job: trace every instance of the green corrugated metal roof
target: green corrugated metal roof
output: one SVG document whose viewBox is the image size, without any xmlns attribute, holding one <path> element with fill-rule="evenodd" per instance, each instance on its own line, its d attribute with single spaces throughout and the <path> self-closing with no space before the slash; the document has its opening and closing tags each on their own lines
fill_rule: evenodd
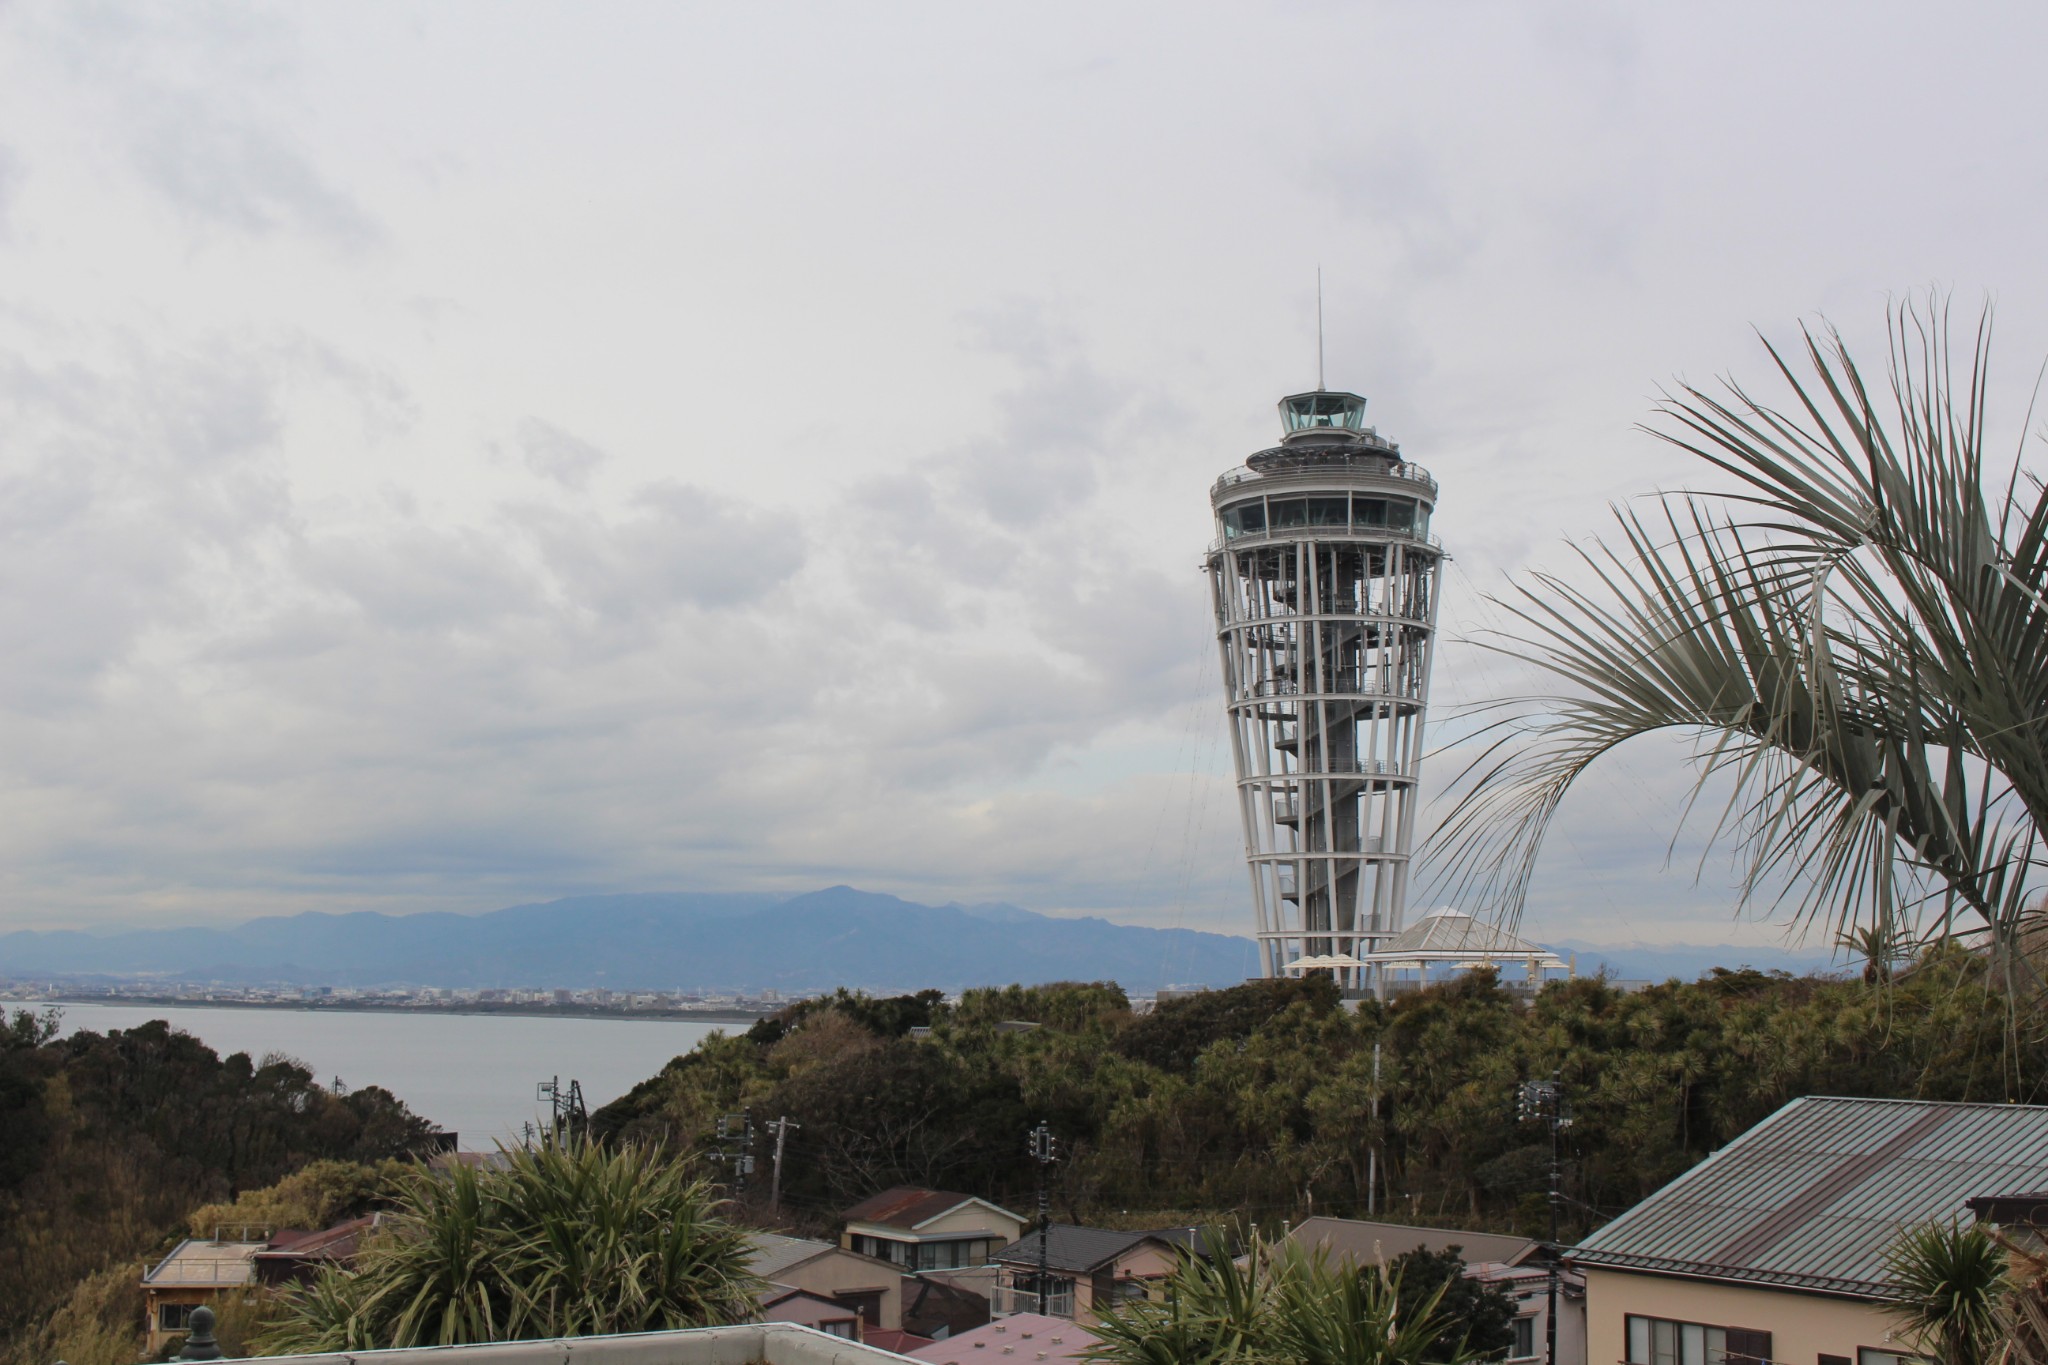
<svg viewBox="0 0 2048 1365">
<path fill-rule="evenodd" d="M 1792 1101 L 1721 1150 L 1574 1247 L 1567 1255 L 1580 1264 L 1767 1284 L 1869 1298 L 1889 1297 L 1885 1253 L 1903 1229 L 1929 1220 L 1968 1217 L 1963 1201 L 1978 1195 L 2048 1185 L 2048 1107 L 1812 1097 Z"/>
</svg>

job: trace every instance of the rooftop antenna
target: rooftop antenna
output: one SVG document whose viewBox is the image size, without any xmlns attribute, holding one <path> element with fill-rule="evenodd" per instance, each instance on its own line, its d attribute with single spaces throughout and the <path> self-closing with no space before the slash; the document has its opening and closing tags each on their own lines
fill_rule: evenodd
<svg viewBox="0 0 2048 1365">
<path fill-rule="evenodd" d="M 1324 374 L 1324 334 L 1322 288 L 1322 272 L 1319 264 L 1317 270 L 1318 390 L 1326 388 Z"/>
</svg>

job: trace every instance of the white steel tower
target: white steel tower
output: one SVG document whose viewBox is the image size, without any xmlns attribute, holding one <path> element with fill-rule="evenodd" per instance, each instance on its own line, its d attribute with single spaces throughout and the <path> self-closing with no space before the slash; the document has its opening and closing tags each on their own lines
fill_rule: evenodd
<svg viewBox="0 0 2048 1365">
<path fill-rule="evenodd" d="M 1426 471 L 1402 460 L 1398 447 L 1364 424 L 1365 398 L 1320 389 L 1281 400 L 1282 442 L 1220 477 L 1211 492 L 1219 533 L 1207 557 L 1262 966 L 1267 976 L 1328 969 L 1349 995 L 1377 986 L 1372 965 L 1361 960 L 1403 927 L 1442 553 L 1428 528 L 1438 486 Z"/>
</svg>

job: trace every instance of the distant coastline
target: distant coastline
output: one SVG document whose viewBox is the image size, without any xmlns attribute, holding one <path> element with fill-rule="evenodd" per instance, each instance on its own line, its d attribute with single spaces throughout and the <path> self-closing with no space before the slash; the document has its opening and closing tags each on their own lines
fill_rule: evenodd
<svg viewBox="0 0 2048 1365">
<path fill-rule="evenodd" d="M 691 1023 L 754 1023 L 779 1011 L 784 1005 L 751 1009 L 732 1007 L 693 1009 L 596 1005 L 591 1003 L 424 1001 L 419 1003 L 349 1000 L 258 1000 L 212 999 L 197 996 L 67 992 L 57 995 L 20 996 L 0 993 L 0 1005 L 25 1006 L 104 1005 L 307 1012 L 340 1012 L 409 1015 L 429 1013 L 438 1014 L 547 1018 L 625 1019 Z"/>
</svg>

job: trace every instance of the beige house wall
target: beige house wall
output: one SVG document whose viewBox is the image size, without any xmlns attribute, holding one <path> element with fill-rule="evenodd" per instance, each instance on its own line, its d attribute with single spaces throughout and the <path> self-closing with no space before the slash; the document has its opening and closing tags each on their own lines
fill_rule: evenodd
<svg viewBox="0 0 2048 1365">
<path fill-rule="evenodd" d="M 1079 1276 L 1075 1278 L 1075 1322 L 1083 1326 L 1093 1326 L 1098 1320 L 1098 1308 L 1113 1307 L 1116 1281 L 1132 1279 L 1154 1281 L 1171 1273 L 1178 1260 L 1174 1254 L 1152 1245 L 1142 1244 L 1117 1259 L 1098 1276 Z M 1102 1290 L 1102 1303 L 1098 1306 L 1098 1289 Z"/>
<path fill-rule="evenodd" d="M 998 1238 L 1004 1245 L 1017 1240 L 1024 1226 L 1023 1220 L 1006 1217 L 982 1205 L 970 1203 L 929 1222 L 915 1230 L 915 1236 L 927 1239 L 942 1236 L 971 1236 L 985 1233 Z M 885 1236 L 886 1230 L 876 1229 Z"/>
<path fill-rule="evenodd" d="M 1627 1360 L 1626 1317 L 1630 1314 L 1717 1326 L 1770 1331 L 1773 1360 L 1790 1365 L 1817 1365 L 1821 1353 L 1857 1360 L 1858 1347 L 1896 1351 L 1908 1349 L 1894 1338 L 1893 1319 L 1875 1302 L 1582 1266 L 1587 1284 L 1587 1365 L 1613 1365 Z"/>
<path fill-rule="evenodd" d="M 827 1297 L 880 1291 L 882 1295 L 879 1327 L 890 1330 L 900 1330 L 902 1322 L 902 1280 L 900 1270 L 892 1264 L 840 1249 L 834 1249 L 797 1264 L 772 1272 L 773 1281 Z"/>
</svg>

